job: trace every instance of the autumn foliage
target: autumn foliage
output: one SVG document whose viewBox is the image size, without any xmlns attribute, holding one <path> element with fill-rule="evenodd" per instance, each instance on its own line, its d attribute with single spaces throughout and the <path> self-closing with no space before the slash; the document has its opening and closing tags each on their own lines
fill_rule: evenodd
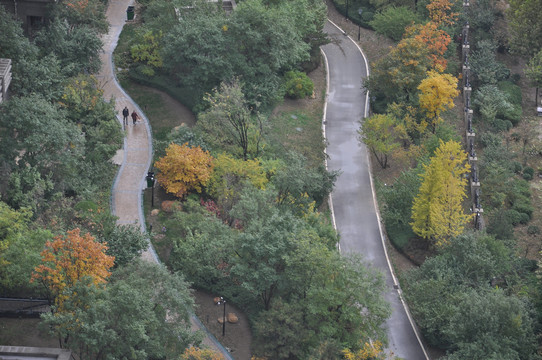
<svg viewBox="0 0 542 360">
<path fill-rule="evenodd" d="M 224 360 L 223 355 L 215 351 L 208 349 L 202 349 L 195 347 L 190 347 L 185 350 L 185 352 L 181 355 L 180 360 Z"/>
<path fill-rule="evenodd" d="M 107 278 L 112 274 L 109 270 L 114 264 L 114 257 L 106 255 L 107 245 L 97 242 L 88 232 L 81 237 L 79 228 L 67 232 L 66 236 L 56 236 L 53 241 L 47 241 L 45 248 L 41 253 L 43 263 L 35 268 L 30 282 L 37 281 L 41 281 L 47 286 L 55 299 L 55 304 L 60 307 L 65 299 L 63 293 L 64 289 L 74 286 L 80 280 L 84 277 L 91 277 L 93 284 L 105 283 Z"/>
<path fill-rule="evenodd" d="M 363 347 L 357 351 L 353 352 L 348 349 L 342 351 L 345 360 L 383 360 L 388 358 L 383 348 L 383 344 L 379 341 L 369 342 L 364 343 Z"/>
<path fill-rule="evenodd" d="M 462 233 L 465 225 L 470 220 L 470 215 L 464 213 L 462 203 L 466 195 L 467 180 L 463 175 L 469 171 L 470 165 L 466 163 L 467 155 L 462 149 L 458 142 L 450 141 L 445 143 L 441 140 L 440 145 L 428 165 L 424 165 L 425 172 L 422 176 L 422 182 L 418 194 L 414 200 L 412 210 L 412 228 L 415 233 L 423 238 L 430 240 L 438 246 L 446 244 L 449 239 Z"/>
<path fill-rule="evenodd" d="M 440 116 L 441 112 L 447 109 L 453 108 L 454 104 L 453 100 L 459 93 L 457 86 L 457 79 L 449 74 L 441 74 L 432 70 L 427 73 L 428 76 L 419 85 L 418 90 L 420 90 L 419 101 L 420 107 L 426 111 L 428 117 L 431 121 L 432 130 L 434 132 L 437 126 L 441 121 Z"/>
<path fill-rule="evenodd" d="M 207 184 L 211 177 L 213 166 L 213 159 L 209 152 L 203 150 L 199 147 L 189 147 L 187 143 L 181 146 L 172 142 L 166 150 L 166 155 L 158 160 L 154 165 L 159 171 L 157 175 L 157 179 L 161 186 L 168 192 L 180 198 L 184 197 L 188 192 L 193 191 L 202 192 L 202 187 Z"/>
<path fill-rule="evenodd" d="M 406 30 L 406 35 L 412 37 L 417 41 L 423 44 L 427 48 L 429 52 L 428 56 L 432 63 L 433 68 L 441 72 L 445 70 L 447 66 L 447 61 L 444 57 L 445 52 L 446 52 L 451 41 L 451 37 L 443 30 L 438 28 L 437 24 L 433 22 L 429 22 L 424 25 L 413 25 Z"/>
</svg>

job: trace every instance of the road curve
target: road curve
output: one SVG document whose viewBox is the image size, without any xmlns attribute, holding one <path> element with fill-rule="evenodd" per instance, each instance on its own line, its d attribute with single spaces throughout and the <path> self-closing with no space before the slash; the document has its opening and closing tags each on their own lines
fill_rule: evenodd
<svg viewBox="0 0 542 360">
<path fill-rule="evenodd" d="M 418 360 L 429 359 L 408 312 L 401 299 L 399 287 L 387 256 L 374 193 L 367 148 L 358 139 L 359 120 L 367 116 L 368 108 L 368 98 L 362 89 L 362 79 L 369 75 L 367 62 L 359 47 L 340 29 L 328 20 L 324 29 L 331 39 L 331 43 L 322 47 L 327 66 L 328 85 L 326 108 L 324 112 L 324 130 L 327 143 L 327 169 L 341 171 L 331 195 L 332 209 L 335 225 L 340 235 L 340 249 L 341 253 L 354 252 L 363 254 L 365 260 L 383 272 L 387 287 L 385 298 L 392 306 L 392 314 L 385 324 L 387 331 L 390 349 L 395 355 L 407 360 Z"/>
</svg>

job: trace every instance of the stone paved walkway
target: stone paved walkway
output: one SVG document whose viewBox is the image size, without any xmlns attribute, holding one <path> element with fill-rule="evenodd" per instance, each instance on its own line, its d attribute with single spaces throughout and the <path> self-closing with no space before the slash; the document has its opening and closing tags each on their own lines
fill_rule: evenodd
<svg viewBox="0 0 542 360">
<path fill-rule="evenodd" d="M 145 232 L 145 226 L 142 205 L 142 195 L 146 185 L 146 176 L 152 160 L 152 139 L 148 120 L 143 112 L 131 98 L 125 93 L 116 80 L 113 69 L 112 54 L 117 44 L 119 36 L 126 21 L 126 10 L 129 5 L 133 5 L 134 0 L 110 0 L 106 15 L 110 28 L 108 33 L 101 38 L 104 44 L 101 56 L 102 67 L 97 77 L 100 85 L 104 91 L 104 98 L 109 101 L 114 98 L 118 120 L 122 124 L 122 110 L 126 105 L 131 112 L 135 109 L 140 118 L 134 126 L 130 117 L 125 130 L 124 146 L 114 158 L 119 163 L 120 169 L 112 189 L 112 213 L 118 217 L 117 224 L 133 224 Z M 233 359 L 211 335 L 205 338 L 203 342 L 205 346 L 223 353 L 226 359 Z M 159 262 L 153 247 L 149 243 L 149 248 L 142 254 L 142 258 L 148 261 Z M 193 330 L 203 329 L 198 319 L 193 315 L 191 319 Z"/>
</svg>

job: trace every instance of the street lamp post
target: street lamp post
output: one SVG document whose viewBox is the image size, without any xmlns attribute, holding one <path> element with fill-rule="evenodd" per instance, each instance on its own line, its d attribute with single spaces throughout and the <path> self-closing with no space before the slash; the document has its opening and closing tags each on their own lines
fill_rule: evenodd
<svg viewBox="0 0 542 360">
<path fill-rule="evenodd" d="M 155 184 L 154 172 L 150 171 L 149 171 L 146 178 L 147 182 L 147 187 L 152 189 L 151 192 L 151 208 L 155 207 L 154 206 L 154 182 Z"/>
<path fill-rule="evenodd" d="M 348 7 L 349 3 L 348 5 L 348 0 L 346 0 L 346 20 L 348 20 Z"/>
<path fill-rule="evenodd" d="M 225 336 L 225 332 L 226 314 L 226 300 L 222 297 L 220 297 L 220 301 L 217 302 L 217 305 L 219 305 L 223 304 L 223 319 L 222 326 L 223 324 L 222 331 L 222 335 Z"/>
<path fill-rule="evenodd" d="M 364 9 L 360 8 L 358 10 L 359 17 L 358 28 L 358 43 L 360 40 L 360 31 L 361 17 L 363 10 Z"/>
</svg>

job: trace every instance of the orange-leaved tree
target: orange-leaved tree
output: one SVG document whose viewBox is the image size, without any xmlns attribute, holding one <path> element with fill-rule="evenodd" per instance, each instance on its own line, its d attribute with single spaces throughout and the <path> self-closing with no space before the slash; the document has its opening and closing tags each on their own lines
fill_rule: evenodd
<svg viewBox="0 0 542 360">
<path fill-rule="evenodd" d="M 406 31 L 406 37 L 412 37 L 417 41 L 425 45 L 428 51 L 428 56 L 432 63 L 432 67 L 438 71 L 441 72 L 445 70 L 447 66 L 447 61 L 444 57 L 445 54 L 451 41 L 450 35 L 446 32 L 438 27 L 438 25 L 434 22 L 429 22 L 423 25 L 418 24 L 410 26 Z"/>
<path fill-rule="evenodd" d="M 459 93 L 457 86 L 457 79 L 449 74 L 441 74 L 433 70 L 427 71 L 427 77 L 422 81 L 418 87 L 420 91 L 419 100 L 419 105 L 426 113 L 433 133 L 435 132 L 436 128 L 440 123 L 442 121 L 440 117 L 441 112 L 454 106 L 453 100 Z"/>
<path fill-rule="evenodd" d="M 157 175 L 157 179 L 161 186 L 169 193 L 181 198 L 189 192 L 194 190 L 198 192 L 202 192 L 202 187 L 206 185 L 210 179 L 213 169 L 213 158 L 208 151 L 204 151 L 199 147 L 189 147 L 187 142 L 183 146 L 173 143 L 166 148 L 166 155 L 155 162 L 155 166 L 159 171 Z"/>
<path fill-rule="evenodd" d="M 433 23 L 437 24 L 437 26 L 453 25 L 459 14 L 453 11 L 452 7 L 453 3 L 449 0 L 431 0 L 429 4 L 426 7 L 429 12 L 429 17 Z"/>
<path fill-rule="evenodd" d="M 64 236 L 60 235 L 55 237 L 53 240 L 46 243 L 45 248 L 41 253 L 42 263 L 35 268 L 30 282 L 37 281 L 41 281 L 48 289 L 53 297 L 58 308 L 62 308 L 62 304 L 65 299 L 64 290 L 73 286 L 80 280 L 85 277 L 89 277 L 93 284 L 105 283 L 107 278 L 112 274 L 109 270 L 114 264 L 114 257 L 106 255 L 107 245 L 96 241 L 94 237 L 87 233 L 81 236 L 79 227 L 70 231 Z"/>
</svg>

